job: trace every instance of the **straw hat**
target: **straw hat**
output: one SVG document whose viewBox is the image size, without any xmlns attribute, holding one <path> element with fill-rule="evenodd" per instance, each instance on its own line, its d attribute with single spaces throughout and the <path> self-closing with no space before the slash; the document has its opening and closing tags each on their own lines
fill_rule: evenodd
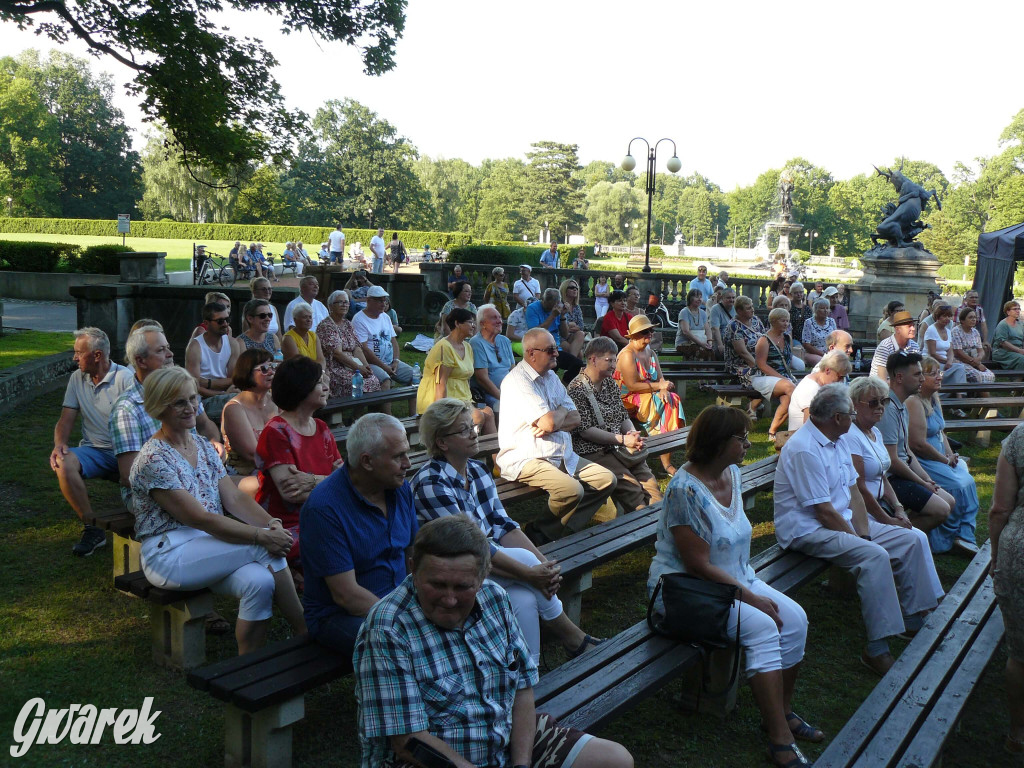
<svg viewBox="0 0 1024 768">
<path fill-rule="evenodd" d="M 894 326 L 914 323 L 914 319 L 910 312 L 906 311 L 899 311 L 894 313 L 891 320 L 891 324 Z"/>
<path fill-rule="evenodd" d="M 654 325 L 646 315 L 638 314 L 629 320 L 628 329 L 628 335 L 631 337 L 637 335 L 646 330 L 654 328 Z"/>
</svg>

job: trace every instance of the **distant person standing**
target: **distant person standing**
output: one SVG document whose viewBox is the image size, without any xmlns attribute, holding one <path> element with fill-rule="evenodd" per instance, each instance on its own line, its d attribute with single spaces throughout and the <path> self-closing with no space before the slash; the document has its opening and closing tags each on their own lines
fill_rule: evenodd
<svg viewBox="0 0 1024 768">
<path fill-rule="evenodd" d="M 344 260 L 345 236 L 340 223 L 336 225 L 336 229 L 330 233 L 328 241 L 329 253 L 329 263 L 334 263 L 343 264 Z"/>
<path fill-rule="evenodd" d="M 688 292 L 696 289 L 700 291 L 703 296 L 701 304 L 706 305 L 714 291 L 714 284 L 707 278 L 708 270 L 707 265 L 699 265 L 697 268 L 697 277 L 689 282 Z"/>
<path fill-rule="evenodd" d="M 371 272 L 377 274 L 383 274 L 386 246 L 383 239 L 384 229 L 382 226 L 371 239 L 369 246 L 372 254 L 372 261 Z"/>
<path fill-rule="evenodd" d="M 540 263 L 542 267 L 553 269 L 557 269 L 559 266 L 559 259 L 558 246 L 557 242 L 552 242 L 547 250 L 545 250 L 541 256 Z"/>
</svg>

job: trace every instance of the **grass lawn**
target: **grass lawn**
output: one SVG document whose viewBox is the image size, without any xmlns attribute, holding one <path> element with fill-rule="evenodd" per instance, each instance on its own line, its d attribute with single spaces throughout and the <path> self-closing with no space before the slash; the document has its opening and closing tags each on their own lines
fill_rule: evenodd
<svg viewBox="0 0 1024 768">
<path fill-rule="evenodd" d="M 140 707 L 144 697 L 153 696 L 160 739 L 151 745 L 115 746 L 108 734 L 100 745 L 35 745 L 19 763 L 30 766 L 151 766 L 191 768 L 222 763 L 223 721 L 221 703 L 188 687 L 183 674 L 156 668 L 150 660 L 148 605 L 112 589 L 109 547 L 86 559 L 75 559 L 69 551 L 82 529 L 63 500 L 46 464 L 62 393 L 53 391 L 4 420 L 4 461 L 0 466 L 0 680 L 0 733 L 12 735 L 14 721 L 27 699 L 43 696 L 49 708 L 90 703 L 100 707 Z M 738 709 L 725 720 L 683 714 L 673 700 L 680 687 L 673 683 L 599 733 L 622 742 L 634 753 L 637 766 L 704 766 L 746 768 L 764 763 L 763 741 L 749 687 L 741 689 Z M 818 581 L 795 593 L 811 619 L 808 651 L 795 701 L 797 711 L 833 737 L 878 682 L 856 660 L 865 639 L 857 601 L 833 595 Z M 294 728 L 294 765 L 357 767 L 359 755 L 352 681 L 344 678 L 306 697 L 306 718 Z M 653 546 L 599 568 L 583 601 L 582 626 L 592 634 L 609 637 L 644 618 L 646 607 L 646 582 Z M 1006 653 L 998 653 L 946 753 L 947 766 L 1007 766 L 1000 744 L 1007 725 L 1001 673 Z M 962 453 L 970 456 L 985 510 L 990 498 L 998 445 L 983 450 L 969 444 Z M 756 552 L 774 544 L 771 494 L 763 494 L 751 515 Z M 88 481 L 96 505 L 117 506 L 120 502 L 114 483 Z M 967 560 L 942 555 L 937 562 L 944 585 L 951 587 Z M 237 652 L 230 637 L 208 637 L 208 660 L 229 658 Z M 771 449 L 765 437 L 766 419 L 757 423 L 748 462 L 763 458 Z M 541 500 L 514 505 L 509 511 L 522 522 L 546 512 Z M 685 411 L 692 419 L 711 399 L 689 388 Z M 562 663 L 563 651 L 548 644 L 543 655 L 549 667 Z M 231 620 L 238 610 L 235 600 L 217 598 L 217 608 Z M 274 619 L 273 638 L 284 638 L 288 632 L 283 620 Z M 979 517 L 979 541 L 988 535 L 984 514 Z M 407 362 L 422 361 L 422 355 L 402 351 Z M 807 744 L 811 758 L 823 748 Z"/>
<path fill-rule="evenodd" d="M 0 338 L 0 370 L 16 366 L 36 358 L 73 349 L 74 339 L 73 334 L 67 333 L 49 332 L 26 330 L 6 331 Z"/>
</svg>

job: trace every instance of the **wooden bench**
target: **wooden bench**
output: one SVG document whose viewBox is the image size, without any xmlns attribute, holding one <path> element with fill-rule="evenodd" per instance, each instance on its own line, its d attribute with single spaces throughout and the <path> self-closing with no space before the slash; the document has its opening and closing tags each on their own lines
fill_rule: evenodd
<svg viewBox="0 0 1024 768">
<path fill-rule="evenodd" d="M 582 729 L 600 728 L 688 670 L 696 667 L 701 655 L 695 647 L 652 634 L 644 619 L 591 651 L 543 676 L 535 689 L 537 708 L 554 716 L 564 725 Z M 827 562 L 795 552 L 786 552 L 776 545 L 752 558 L 751 563 L 759 577 L 780 591 L 791 593 L 827 570 Z M 735 690 L 724 698 L 735 700 Z"/>
<path fill-rule="evenodd" d="M 991 580 L 987 575 L 990 559 L 990 545 L 986 544 L 969 565 L 921 630 L 815 763 L 818 768 L 912 766 L 924 768 L 939 763 L 944 744 L 954 729 L 973 691 L 1003 638 L 1003 620 L 995 602 Z"/>
<path fill-rule="evenodd" d="M 414 415 L 398 419 L 402 424 L 410 441 L 413 441 L 418 432 L 418 416 Z M 350 426 L 342 425 L 336 425 L 331 427 L 331 432 L 337 443 L 341 452 L 345 455 L 345 442 Z"/>
<path fill-rule="evenodd" d="M 417 410 L 416 405 L 417 386 L 402 386 L 376 392 L 367 393 L 357 398 L 347 396 L 330 398 L 324 407 L 315 412 L 315 416 L 323 420 L 329 425 L 333 426 L 342 424 L 345 414 L 355 409 L 372 407 L 402 400 L 408 401 L 410 415 L 415 415 Z"/>
</svg>

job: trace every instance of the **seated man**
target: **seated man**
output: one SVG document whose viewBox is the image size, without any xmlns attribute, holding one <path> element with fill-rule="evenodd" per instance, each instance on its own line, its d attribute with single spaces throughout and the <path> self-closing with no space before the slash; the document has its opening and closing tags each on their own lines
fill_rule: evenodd
<svg viewBox="0 0 1024 768">
<path fill-rule="evenodd" d="M 557 353 L 557 367 L 564 370 L 562 381 L 566 384 L 572 381 L 584 366 L 583 361 L 563 349 L 561 345 L 562 339 L 567 334 L 567 325 L 563 321 L 566 310 L 561 298 L 559 290 L 554 288 L 548 288 L 543 291 L 540 301 L 531 303 L 526 309 L 526 317 L 528 328 L 540 327 L 548 331 L 556 341 Z"/>
<path fill-rule="evenodd" d="M 359 733 L 363 766 L 406 768 L 425 765 L 413 739 L 434 750 L 456 766 L 562 766 L 576 768 L 633 768 L 632 756 L 621 746 L 557 724 L 549 715 L 535 713 L 533 687 L 538 680 L 537 669 L 512 610 L 507 593 L 487 577 L 490 564 L 489 545 L 482 531 L 464 516 L 448 516 L 426 523 L 416 536 L 412 554 L 412 574 L 372 608 L 358 636 L 353 661 L 359 716 Z"/>
<path fill-rule="evenodd" d="M 725 288 L 722 292 L 719 300 L 711 309 L 709 316 L 714 351 L 717 359 L 724 360 L 725 351 L 724 338 L 726 330 L 729 324 L 735 317 L 735 310 L 736 292 L 731 288 Z"/>
<path fill-rule="evenodd" d="M 895 312 L 890 319 L 893 329 L 892 335 L 882 340 L 877 346 L 871 362 L 870 374 L 888 382 L 887 362 L 890 356 L 896 352 L 919 353 L 920 349 L 914 338 L 916 334 L 916 329 L 912 315 L 905 310 Z"/>
<path fill-rule="evenodd" d="M 322 265 L 331 263 L 332 257 L 331 253 L 328 249 L 328 243 L 326 242 L 321 244 L 321 248 L 318 254 L 318 258 L 321 264 Z"/>
<path fill-rule="evenodd" d="M 839 440 L 851 427 L 854 409 L 845 385 L 836 383 L 822 387 L 809 405 L 809 420 L 783 446 L 775 477 L 774 498 L 776 535 L 780 545 L 826 560 L 855 575 L 868 641 L 860 662 L 882 677 L 894 663 L 886 638 L 917 630 L 923 624 L 923 615 L 935 608 L 942 594 L 941 585 L 931 578 L 935 571 L 928 548 L 913 530 L 877 522 L 866 514 L 850 452 Z"/>
<path fill-rule="evenodd" d="M 842 330 L 849 330 L 850 323 L 846 309 L 840 302 L 839 290 L 834 286 L 830 286 L 824 290 L 824 297 L 828 299 L 830 303 L 830 315 L 835 321 L 837 329 Z"/>
<path fill-rule="evenodd" d="M 813 371 L 802 378 L 791 395 L 788 413 L 788 429 L 792 431 L 798 429 L 806 422 L 811 401 L 822 387 L 832 383 L 844 382 L 851 370 L 851 363 L 845 352 L 835 349 L 826 353 Z"/>
<path fill-rule="evenodd" d="M 351 321 L 356 337 L 364 352 L 368 363 L 379 380 L 389 388 L 391 380 L 403 385 L 412 384 L 413 368 L 400 360 L 400 347 L 392 319 L 384 311 L 384 307 L 389 295 L 382 287 L 373 285 L 366 292 L 366 307 L 355 315 Z M 389 412 L 389 402 L 384 408 Z"/>
<path fill-rule="evenodd" d="M 208 329 L 188 342 L 185 355 L 185 368 L 196 381 L 199 395 L 203 398 L 203 406 L 208 416 L 215 424 L 219 424 L 224 405 L 239 391 L 232 383 L 232 375 L 239 351 L 230 334 L 230 309 L 221 303 L 211 302 L 204 306 L 202 315 Z"/>
<path fill-rule="evenodd" d="M 499 421 L 499 451 L 495 459 L 503 477 L 543 489 L 548 496 L 548 508 L 553 516 L 527 525 L 524 531 L 538 547 L 567 533 L 582 530 L 616 487 L 616 476 L 607 469 L 579 457 L 572 448 L 570 432 L 581 424 L 580 417 L 565 387 L 554 373 L 557 362 L 557 349 L 550 333 L 542 328 L 533 328 L 524 335 L 524 358 L 504 379 L 501 387 L 502 417 Z"/>
<path fill-rule="evenodd" d="M 287 305 L 282 319 L 283 325 L 280 333 L 284 334 L 294 326 L 293 311 L 300 303 L 306 303 L 313 309 L 312 329 L 316 329 L 321 322 L 330 315 L 327 308 L 317 297 L 319 293 L 319 281 L 315 275 L 307 275 L 299 280 L 299 290 L 300 294 Z"/>
<path fill-rule="evenodd" d="M 473 351 L 474 361 L 474 377 L 471 381 L 471 388 L 482 395 L 486 405 L 498 413 L 500 402 L 500 390 L 501 382 L 515 364 L 512 343 L 508 337 L 501 334 L 503 323 L 500 313 L 493 304 L 485 304 L 477 310 L 477 332 L 469 341 Z"/>
<path fill-rule="evenodd" d="M 67 385 L 60 417 L 54 429 L 54 445 L 49 461 L 51 469 L 56 473 L 62 494 L 80 519 L 92 512 L 84 479 L 97 477 L 117 480 L 118 466 L 113 450 L 109 426 L 110 413 L 117 398 L 132 385 L 131 370 L 111 361 L 109 338 L 99 328 L 87 327 L 75 331 L 74 359 L 79 368 L 71 376 Z M 71 549 L 76 556 L 88 556 L 106 543 L 105 531 L 92 525 L 86 525 L 79 542 Z M 69 447 L 68 442 L 79 413 L 82 417 L 82 439 L 77 447 Z"/>
<path fill-rule="evenodd" d="M 407 572 L 406 551 L 411 545 L 418 526 L 412 491 L 405 477 L 410 465 L 406 432 L 399 421 L 386 414 L 370 413 L 357 420 L 348 433 L 346 443 L 349 460 L 313 489 L 300 512 L 301 551 L 304 577 L 305 618 L 310 635 L 319 642 L 346 655 L 351 654 L 357 633 L 370 609 L 404 580 Z"/>
</svg>

